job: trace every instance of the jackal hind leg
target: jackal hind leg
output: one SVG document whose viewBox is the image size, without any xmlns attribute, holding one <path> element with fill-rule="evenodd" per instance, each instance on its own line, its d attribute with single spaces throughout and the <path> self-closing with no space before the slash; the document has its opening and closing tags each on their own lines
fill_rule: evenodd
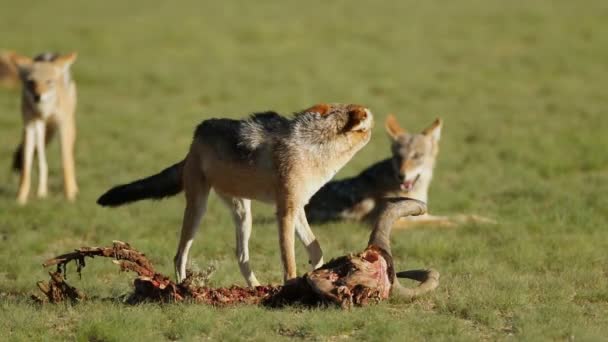
<svg viewBox="0 0 608 342">
<path fill-rule="evenodd" d="M 249 253 L 249 241 L 251 234 L 252 226 L 251 202 L 249 199 L 237 198 L 221 195 L 219 195 L 231 212 L 235 226 L 236 240 L 236 254 L 240 270 L 245 279 L 250 287 L 255 287 L 260 285 L 260 284 L 251 268 Z"/>
<path fill-rule="evenodd" d="M 448 217 L 444 216 L 424 215 L 419 216 L 414 216 L 401 218 L 394 222 L 393 228 L 398 229 L 407 229 L 426 226 L 431 227 L 433 226 L 438 227 L 449 228 L 457 226 L 455 222 Z"/>
<path fill-rule="evenodd" d="M 210 187 L 200 172 L 196 172 L 195 166 L 187 159 L 184 168 L 184 187 L 186 199 L 186 204 L 178 248 L 174 260 L 177 281 L 180 282 L 186 278 L 186 266 L 188 258 L 188 254 L 201 221 L 206 211 Z"/>
</svg>

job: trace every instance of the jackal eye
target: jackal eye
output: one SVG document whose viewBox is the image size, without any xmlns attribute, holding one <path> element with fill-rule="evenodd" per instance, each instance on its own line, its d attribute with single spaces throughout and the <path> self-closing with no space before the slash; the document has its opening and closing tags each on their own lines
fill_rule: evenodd
<svg viewBox="0 0 608 342">
<path fill-rule="evenodd" d="M 417 152 L 413 154 L 412 159 L 420 159 L 422 156 L 422 154 L 418 152 Z"/>
<path fill-rule="evenodd" d="M 53 83 L 53 80 L 48 80 L 44 83 L 46 83 L 46 85 L 53 85 L 54 81 Z"/>
</svg>

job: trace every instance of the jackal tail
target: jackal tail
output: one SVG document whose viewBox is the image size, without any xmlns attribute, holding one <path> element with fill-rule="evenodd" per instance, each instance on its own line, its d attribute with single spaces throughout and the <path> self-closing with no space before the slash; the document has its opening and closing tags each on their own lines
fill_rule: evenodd
<svg viewBox="0 0 608 342">
<path fill-rule="evenodd" d="M 163 170 L 157 174 L 126 184 L 121 185 L 114 187 L 98 198 L 97 204 L 110 207 L 119 206 L 128 203 L 146 199 L 153 199 L 158 200 L 179 194 L 183 189 L 182 175 L 184 160 Z"/>
<path fill-rule="evenodd" d="M 23 162 L 24 144 L 22 141 L 17 147 L 13 153 L 12 168 L 15 172 L 21 172 L 23 168 Z M 45 127 L 45 144 L 48 145 L 55 135 L 57 129 L 57 125 L 48 123 Z"/>
</svg>

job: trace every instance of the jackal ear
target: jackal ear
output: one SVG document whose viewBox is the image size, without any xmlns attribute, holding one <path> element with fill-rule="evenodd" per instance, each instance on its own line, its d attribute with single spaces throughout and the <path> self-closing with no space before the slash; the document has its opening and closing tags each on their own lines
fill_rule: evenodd
<svg viewBox="0 0 608 342">
<path fill-rule="evenodd" d="M 400 126 L 394 114 L 389 114 L 386 119 L 385 124 L 385 129 L 386 131 L 393 140 L 396 140 L 398 136 L 402 135 L 402 134 L 406 133 L 406 130 Z"/>
<path fill-rule="evenodd" d="M 75 62 L 77 58 L 77 54 L 76 52 L 72 52 L 72 53 L 67 54 L 57 57 L 54 61 L 55 65 L 56 65 L 66 70 Z"/>
<path fill-rule="evenodd" d="M 431 136 L 433 140 L 438 141 L 440 140 L 441 132 L 441 130 L 443 122 L 440 118 L 436 118 L 434 122 L 428 127 L 422 131 L 422 135 L 423 134 L 427 136 Z"/>
<path fill-rule="evenodd" d="M 371 129 L 371 120 L 369 111 L 365 107 L 357 106 L 356 108 L 349 110 L 348 115 L 348 121 L 345 127 L 344 126 L 344 131 L 359 131 Z"/>
<path fill-rule="evenodd" d="M 30 69 L 33 63 L 33 60 L 29 57 L 17 54 L 18 53 L 12 53 L 9 57 L 12 63 L 16 66 L 20 73 L 20 74 L 27 73 Z"/>
<path fill-rule="evenodd" d="M 332 107 L 328 104 L 322 103 L 321 104 L 317 104 L 303 111 L 303 113 L 317 113 L 321 115 L 325 115 L 328 114 L 331 108 Z"/>
</svg>

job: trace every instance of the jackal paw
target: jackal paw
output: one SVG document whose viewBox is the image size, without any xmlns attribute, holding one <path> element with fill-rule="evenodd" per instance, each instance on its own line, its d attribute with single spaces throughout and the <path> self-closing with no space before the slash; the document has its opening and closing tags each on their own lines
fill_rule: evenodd
<svg viewBox="0 0 608 342">
<path fill-rule="evenodd" d="M 22 206 L 27 204 L 27 195 L 19 195 L 17 198 L 17 204 Z"/>
<path fill-rule="evenodd" d="M 315 262 L 314 262 L 311 260 L 309 260 L 309 264 L 311 265 L 313 271 L 319 268 L 323 265 L 324 265 L 324 261 L 323 257 L 321 257 Z"/>
<path fill-rule="evenodd" d="M 66 198 L 69 200 L 67 201 L 73 202 L 76 198 L 78 191 L 78 189 L 73 189 L 75 190 L 66 191 Z"/>
<path fill-rule="evenodd" d="M 253 288 L 257 287 L 261 285 L 259 281 L 254 276 L 253 279 L 248 279 L 249 287 Z"/>
</svg>

